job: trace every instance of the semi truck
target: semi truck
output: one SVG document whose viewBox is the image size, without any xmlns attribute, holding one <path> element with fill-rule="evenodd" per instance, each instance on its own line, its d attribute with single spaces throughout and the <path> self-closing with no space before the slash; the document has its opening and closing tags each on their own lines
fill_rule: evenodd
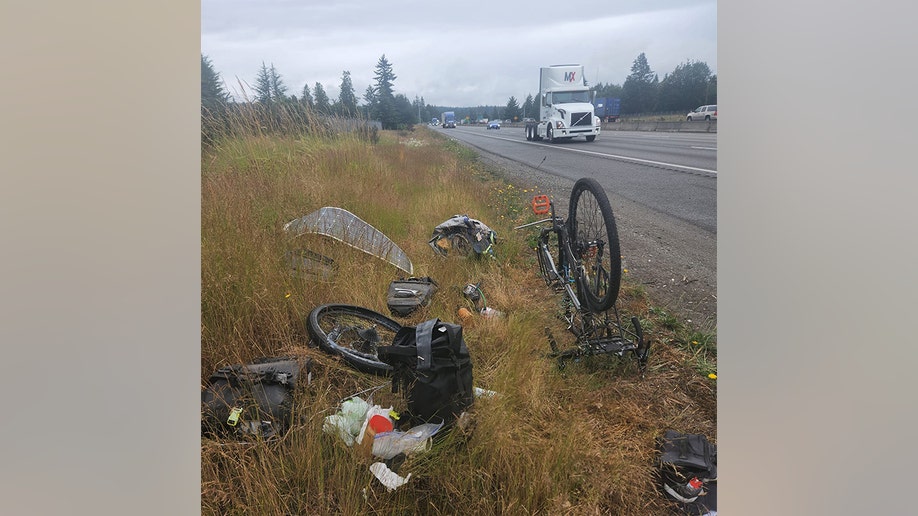
<svg viewBox="0 0 918 516">
<path fill-rule="evenodd" d="M 525 127 L 527 141 L 546 139 L 553 143 L 559 140 L 569 140 L 575 137 L 582 136 L 591 143 L 601 131 L 600 119 L 594 115 L 593 94 L 584 77 L 584 66 L 577 64 L 564 64 L 540 68 L 539 105 L 539 120 L 527 123 Z"/>
<path fill-rule="evenodd" d="M 616 122 L 620 116 L 620 98 L 604 97 L 599 98 L 595 98 L 593 102 L 595 114 L 597 116 L 604 122 Z"/>
<path fill-rule="evenodd" d="M 455 115 L 453 111 L 448 111 L 441 114 L 441 124 L 443 128 L 455 128 L 456 126 Z"/>
</svg>

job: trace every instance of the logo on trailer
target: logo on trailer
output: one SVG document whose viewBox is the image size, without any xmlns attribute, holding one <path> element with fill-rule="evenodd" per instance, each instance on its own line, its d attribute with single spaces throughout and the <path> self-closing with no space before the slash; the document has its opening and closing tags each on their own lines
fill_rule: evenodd
<svg viewBox="0 0 918 516">
<path fill-rule="evenodd" d="M 565 72 L 564 75 L 564 81 L 570 82 L 574 82 L 575 80 L 575 76 L 576 72 L 574 71 L 570 71 L 572 72 Z"/>
</svg>

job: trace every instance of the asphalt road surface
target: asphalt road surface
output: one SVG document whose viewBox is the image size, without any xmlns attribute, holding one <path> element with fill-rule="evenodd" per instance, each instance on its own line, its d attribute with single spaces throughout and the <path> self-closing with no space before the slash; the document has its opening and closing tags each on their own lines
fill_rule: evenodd
<svg viewBox="0 0 918 516">
<path fill-rule="evenodd" d="M 552 144 L 545 141 L 527 142 L 523 128 L 505 126 L 498 130 L 488 130 L 482 126 L 460 127 L 453 129 L 434 129 L 476 149 L 484 163 L 523 187 L 536 186 L 553 198 L 560 213 L 565 213 L 572 184 L 581 177 L 592 177 L 602 185 L 610 200 L 616 218 L 627 277 L 645 286 L 654 303 L 703 330 L 716 329 L 717 133 L 665 133 L 626 131 L 604 131 L 593 143 L 580 138 Z"/>
</svg>

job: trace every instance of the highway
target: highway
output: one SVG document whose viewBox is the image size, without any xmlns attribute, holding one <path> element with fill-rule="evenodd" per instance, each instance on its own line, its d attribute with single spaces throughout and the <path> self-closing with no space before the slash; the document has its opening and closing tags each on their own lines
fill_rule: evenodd
<svg viewBox="0 0 918 516">
<path fill-rule="evenodd" d="M 579 177 L 593 177 L 602 185 L 610 199 L 618 226 L 625 265 L 632 277 L 644 285 L 650 293 L 687 319 L 716 326 L 717 145 L 717 133 L 664 133 L 629 131 L 605 131 L 592 143 L 580 138 L 551 144 L 546 141 L 526 141 L 524 128 L 505 126 L 498 130 L 488 130 L 483 126 L 460 126 L 454 129 L 433 129 L 477 150 L 485 162 L 490 162 L 525 186 L 533 183 L 545 188 L 558 207 L 565 210 L 571 186 Z"/>
</svg>

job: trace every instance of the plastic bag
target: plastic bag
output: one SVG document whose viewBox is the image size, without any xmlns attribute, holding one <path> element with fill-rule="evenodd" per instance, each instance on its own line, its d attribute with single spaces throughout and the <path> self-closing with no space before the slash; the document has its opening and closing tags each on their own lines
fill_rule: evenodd
<svg viewBox="0 0 918 516">
<path fill-rule="evenodd" d="M 366 419 L 366 415 L 371 406 L 358 396 L 344 401 L 339 412 L 333 415 L 326 417 L 323 426 L 323 431 L 329 434 L 337 433 L 347 446 L 353 446 L 361 434 Z"/>
<path fill-rule="evenodd" d="M 437 424 L 431 423 L 422 424 L 405 431 L 394 431 L 382 433 L 375 436 L 372 448 L 372 455 L 384 459 L 390 459 L 400 453 L 409 454 L 423 452 L 429 450 L 431 445 L 431 437 L 443 427 L 443 422 Z"/>
<path fill-rule="evenodd" d="M 392 491 L 404 484 L 412 477 L 410 472 L 406 477 L 402 477 L 392 471 L 383 462 L 376 462 L 370 466 L 370 470 L 377 479 L 386 487 L 388 491 Z"/>
</svg>

